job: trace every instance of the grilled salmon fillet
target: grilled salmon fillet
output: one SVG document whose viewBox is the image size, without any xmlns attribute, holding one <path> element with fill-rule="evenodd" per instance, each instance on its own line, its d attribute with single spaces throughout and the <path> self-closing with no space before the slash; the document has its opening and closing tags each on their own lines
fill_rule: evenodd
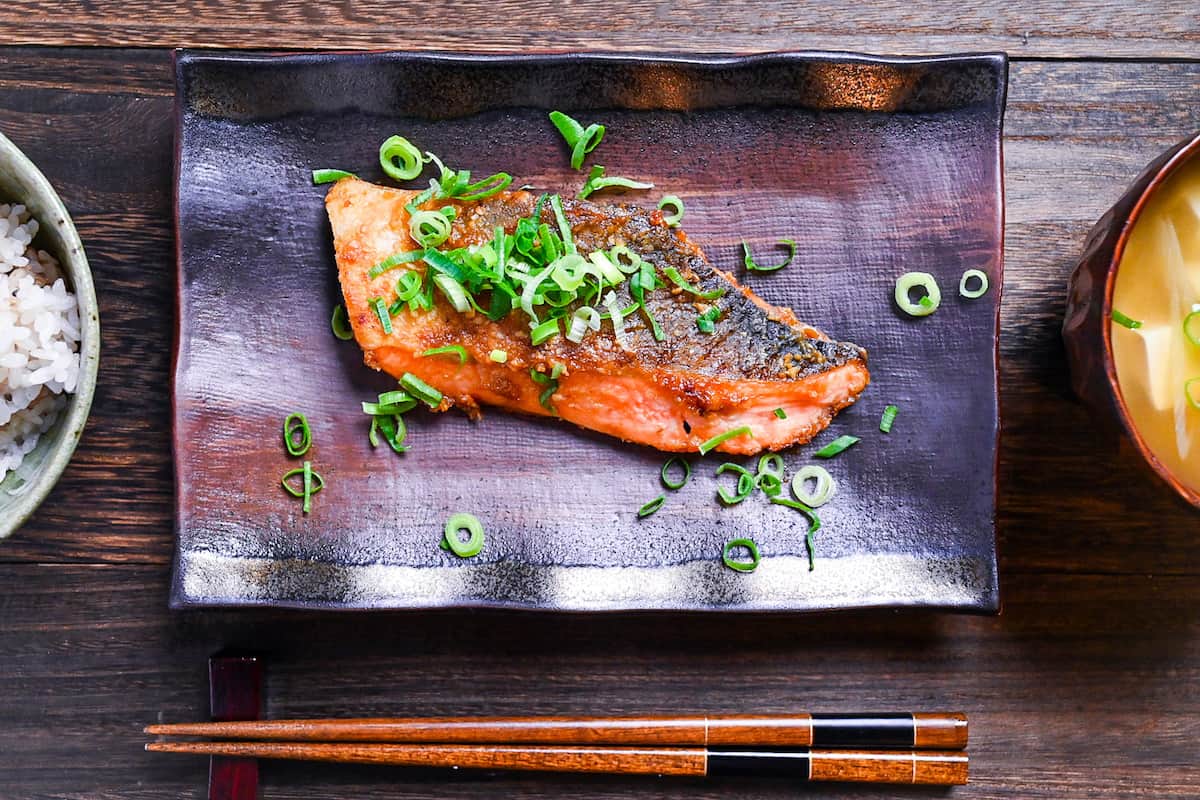
<svg viewBox="0 0 1200 800">
<path fill-rule="evenodd" d="M 646 307 L 660 323 L 666 337 L 657 342 L 644 315 L 635 313 L 626 318 L 623 346 L 608 322 L 576 344 L 559 335 L 536 347 L 531 344 L 529 318 L 518 309 L 496 322 L 479 313 L 459 313 L 439 294 L 431 311 L 402 311 L 392 318 L 393 333 L 386 334 L 371 299 L 395 300 L 397 278 L 403 269 L 425 270 L 421 261 L 370 278 L 370 267 L 399 252 L 421 249 L 409 235 L 409 213 L 405 207 L 418 194 L 345 177 L 330 189 L 326 199 L 340 280 L 350 323 L 367 365 L 397 377 L 410 372 L 445 394 L 441 409 L 456 405 L 477 416 L 479 403 L 536 415 L 556 415 L 579 426 L 665 451 L 694 452 L 707 439 L 745 425 L 752 433 L 728 439 L 715 449 L 744 456 L 807 442 L 828 425 L 835 413 L 853 403 L 869 382 L 865 351 L 857 345 L 832 341 L 813 327 L 800 323 L 791 310 L 769 305 L 710 263 L 681 230 L 666 225 L 662 212 L 562 198 L 563 211 L 580 254 L 624 244 L 660 271 L 672 265 L 689 282 L 704 290 L 727 289 L 721 298 L 705 302 L 662 279 L 666 287 L 646 294 Z M 444 249 L 487 243 L 498 225 L 511 233 L 519 219 L 535 213 L 536 195 L 514 190 L 466 205 L 442 200 L 428 207 L 454 206 L 457 213 Z M 555 364 L 564 367 L 549 403 L 538 402 L 546 386 L 532 379 L 531 369 L 548 373 Z M 453 357 L 421 357 L 426 350 L 447 345 L 461 345 L 471 358 L 462 365 Z M 721 310 L 711 335 L 697 329 L 697 315 L 715 303 Z M 615 290 L 622 308 L 630 303 L 628 282 Z M 553 227 L 556 219 L 548 205 L 542 211 L 542 220 Z M 496 349 L 508 354 L 504 364 L 488 357 Z"/>
</svg>

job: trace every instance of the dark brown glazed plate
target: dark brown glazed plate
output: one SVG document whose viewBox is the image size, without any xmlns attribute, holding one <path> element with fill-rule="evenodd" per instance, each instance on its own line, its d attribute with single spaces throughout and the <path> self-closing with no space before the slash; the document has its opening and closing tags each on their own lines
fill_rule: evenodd
<svg viewBox="0 0 1200 800">
<path fill-rule="evenodd" d="M 179 305 L 174 404 L 178 542 L 171 605 L 268 605 L 346 609 L 489 606 L 566 610 L 798 610 L 917 606 L 989 612 L 999 607 L 994 524 L 997 440 L 996 345 L 1002 271 L 1001 128 L 1008 66 L 1002 54 L 910 59 L 806 52 L 723 58 L 590 55 L 476 56 L 387 53 L 272 56 L 181 52 L 178 56 L 177 198 Z M 321 187 L 311 186 L 310 169 L 336 166 L 379 181 L 378 144 L 395 131 L 477 176 L 505 170 L 537 188 L 574 193 L 581 183 L 545 114 L 554 108 L 606 124 L 609 132 L 592 159 L 613 173 L 653 181 L 658 189 L 621 198 L 647 205 L 672 192 L 687 202 L 686 230 L 716 264 L 741 275 L 741 238 L 765 253 L 781 237 L 797 240 L 797 262 L 781 272 L 745 278 L 754 291 L 836 337 L 868 348 L 873 384 L 814 444 L 848 433 L 864 441 L 826 465 L 839 481 L 838 497 L 822 509 L 815 570 L 809 571 L 801 516 L 757 498 L 726 509 L 716 500 L 713 470 L 725 457 L 692 458 L 695 477 L 655 515 L 639 521 L 634 512 L 658 493 L 663 455 L 558 423 L 491 411 L 477 424 L 458 413 L 410 415 L 410 453 L 372 451 L 358 404 L 395 384 L 363 366 L 359 349 L 330 335 L 329 312 L 340 301 Z M 281 474 L 299 464 L 282 450 L 280 422 L 292 410 L 308 414 L 315 442 L 310 457 L 327 482 L 308 517 L 278 485 Z M 891 298 L 896 277 L 909 269 L 935 273 L 945 298 L 936 315 L 917 320 L 898 313 Z M 445 518 L 453 511 L 471 511 L 485 523 L 488 539 L 480 556 L 463 562 L 437 548 Z M 722 567 L 722 543 L 745 535 L 758 541 L 764 562 L 748 575 Z M 959 277 L 969 267 L 986 271 L 993 290 L 974 302 L 957 296 Z M 890 436 L 878 432 L 880 413 L 889 402 L 902 409 Z M 790 470 L 811 461 L 812 446 L 785 453 Z"/>
</svg>

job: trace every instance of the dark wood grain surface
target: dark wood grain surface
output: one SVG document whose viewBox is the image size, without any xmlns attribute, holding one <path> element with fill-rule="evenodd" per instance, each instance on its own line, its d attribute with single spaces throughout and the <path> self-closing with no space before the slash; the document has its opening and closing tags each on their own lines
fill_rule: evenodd
<svg viewBox="0 0 1200 800">
<path fill-rule="evenodd" d="M 433 29 L 398 27 L 394 17 L 339 5 L 267 13 L 265 4 L 195 4 L 175 13 L 148 3 L 11 3 L 0 12 L 6 44 L 146 46 L 142 49 L 0 47 L 0 128 L 42 166 L 71 209 L 91 257 L 101 303 L 104 350 L 94 412 L 76 459 L 41 511 L 0 552 L 0 798 L 164 798 L 205 796 L 206 763 L 143 753 L 140 726 L 153 721 L 203 719 L 207 711 L 206 656 L 223 647 L 250 647 L 270 655 L 267 707 L 271 716 L 688 712 L 956 708 L 971 713 L 972 785 L 951 792 L 957 798 L 1198 797 L 1200 785 L 1200 518 L 1137 467 L 1128 448 L 1101 432 L 1070 396 L 1059 332 L 1067 277 L 1088 229 L 1154 154 L 1200 127 L 1200 27 L 1190 3 L 1026 3 L 995 11 L 989 4 L 857 4 L 842 10 L 783 4 L 748 11 L 699 2 L 652 5 L 635 14 L 598 0 L 552 16 L 523 3 L 480 4 L 441 16 Z M 168 399 L 174 269 L 171 218 L 171 77 L 168 47 L 185 44 L 498 49 L 592 47 L 761 50 L 784 46 L 856 47 L 907 53 L 1004 48 L 1016 56 L 1073 56 L 1065 60 L 1020 60 L 1012 64 L 1005 144 L 1008 209 L 1001 365 L 1002 439 L 999 518 L 1004 615 L 993 618 L 914 613 L 854 613 L 828 617 L 746 616 L 727 621 L 684 615 L 561 616 L 484 612 L 393 614 L 367 617 L 271 612 L 167 612 L 166 602 L 173 535 Z M 792 797 L 790 783 L 392 771 L 384 768 L 265 764 L 266 797 L 463 798 Z M 946 797 L 926 789 L 818 788 L 812 797 Z"/>
</svg>

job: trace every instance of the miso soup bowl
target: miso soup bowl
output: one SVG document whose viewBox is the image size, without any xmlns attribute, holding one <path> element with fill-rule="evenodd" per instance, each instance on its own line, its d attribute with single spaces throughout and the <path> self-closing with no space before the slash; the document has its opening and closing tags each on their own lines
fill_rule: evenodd
<svg viewBox="0 0 1200 800">
<path fill-rule="evenodd" d="M 1082 257 L 1069 282 L 1066 314 L 1063 331 L 1074 392 L 1102 418 L 1112 422 L 1129 437 L 1149 467 L 1187 501 L 1200 509 L 1200 494 L 1186 486 L 1153 454 L 1135 426 L 1119 387 L 1112 348 L 1112 302 L 1117 273 L 1130 234 L 1147 202 L 1176 170 L 1193 158 L 1200 158 L 1200 132 L 1166 151 L 1150 163 L 1113 207 L 1100 219 L 1088 235 Z"/>
</svg>

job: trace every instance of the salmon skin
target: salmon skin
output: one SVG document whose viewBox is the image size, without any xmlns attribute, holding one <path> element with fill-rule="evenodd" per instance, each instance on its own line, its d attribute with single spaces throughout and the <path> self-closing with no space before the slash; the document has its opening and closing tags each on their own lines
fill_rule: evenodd
<svg viewBox="0 0 1200 800">
<path fill-rule="evenodd" d="M 394 301 L 400 274 L 409 268 L 423 275 L 426 266 L 418 260 L 371 278 L 370 268 L 397 253 L 421 249 L 409 234 L 409 204 L 418 194 L 345 177 L 331 188 L 326 199 L 340 280 L 350 323 L 367 365 L 397 377 L 409 372 L 443 392 L 442 410 L 456 405 L 477 417 L 480 403 L 536 415 L 555 415 L 582 427 L 669 452 L 694 452 L 709 438 L 746 425 L 751 433 L 730 438 L 715 449 L 745 456 L 808 442 L 859 396 L 869 382 L 865 350 L 857 345 L 833 341 L 814 328 L 799 322 L 791 310 L 772 306 L 739 285 L 731 275 L 714 267 L 681 230 L 666 225 L 662 212 L 562 198 L 563 213 L 580 254 L 624 245 L 655 267 L 662 288 L 645 294 L 645 306 L 662 327 L 662 340 L 657 340 L 646 314 L 639 311 L 624 318 L 624 342 L 619 341 L 609 320 L 577 344 L 560 335 L 533 347 L 528 317 L 518 308 L 496 322 L 477 312 L 460 313 L 438 292 L 432 310 L 401 310 L 391 318 L 392 333 L 386 333 L 372 300 Z M 536 213 L 538 197 L 526 191 L 511 191 L 469 204 L 442 200 L 424 207 L 454 206 L 456 213 L 444 250 L 488 243 L 498 225 L 511 234 L 520 219 Z M 668 266 L 704 292 L 725 289 L 723 296 L 706 302 L 662 277 Z M 461 365 L 455 357 L 422 357 L 424 351 L 448 345 L 462 345 L 470 359 Z M 700 331 L 696 317 L 714 305 L 721 310 L 710 334 Z M 621 309 L 631 304 L 629 280 L 614 290 Z M 530 372 L 551 373 L 557 365 L 559 374 L 547 399 L 548 374 L 534 379 Z M 554 228 L 554 213 L 547 203 L 541 210 L 542 221 Z M 508 360 L 498 363 L 489 356 L 502 350 Z"/>
</svg>

